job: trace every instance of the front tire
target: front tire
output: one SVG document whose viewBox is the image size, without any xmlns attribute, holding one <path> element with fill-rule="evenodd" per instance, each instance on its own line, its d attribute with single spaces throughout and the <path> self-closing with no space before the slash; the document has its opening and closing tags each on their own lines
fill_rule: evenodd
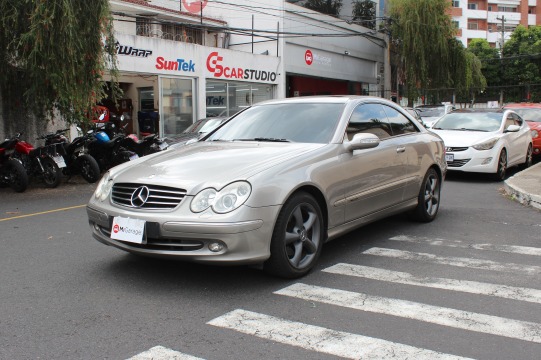
<svg viewBox="0 0 541 360">
<path fill-rule="evenodd" d="M 314 197 L 304 192 L 300 192 L 294 195 L 285 203 L 280 212 L 274 228 L 270 248 L 271 255 L 264 265 L 264 270 L 273 275 L 285 278 L 297 278 L 305 275 L 314 267 L 320 255 L 325 237 L 324 221 L 320 207 Z"/>
<path fill-rule="evenodd" d="M 58 186 L 61 180 L 62 176 L 62 171 L 55 162 L 52 158 L 46 157 L 41 160 L 44 171 L 43 174 L 43 179 L 46 187 L 50 188 L 54 188 Z"/>
<path fill-rule="evenodd" d="M 501 181 L 505 180 L 507 172 L 507 154 L 505 149 L 502 149 L 499 156 L 498 161 L 498 165 L 496 173 L 492 176 L 495 181 Z"/>
<path fill-rule="evenodd" d="M 16 192 L 24 192 L 27 188 L 29 182 L 28 177 L 26 170 L 22 164 L 18 160 L 11 159 L 5 162 L 5 173 L 7 178 L 7 182 L 10 187 Z"/>
<path fill-rule="evenodd" d="M 438 173 L 432 168 L 430 168 L 425 175 L 418 197 L 418 203 L 416 208 L 411 213 L 413 220 L 424 222 L 432 222 L 436 217 L 439 209 L 441 188 L 441 182 Z"/>
<path fill-rule="evenodd" d="M 79 172 L 84 179 L 89 183 L 94 183 L 100 179 L 100 168 L 96 160 L 91 156 L 87 154 L 82 154 L 84 155 L 79 156 L 77 160 L 78 168 Z"/>
<path fill-rule="evenodd" d="M 533 148 L 532 144 L 529 144 L 527 152 L 525 161 L 522 166 L 523 169 L 526 169 L 532 166 L 533 162 Z"/>
</svg>

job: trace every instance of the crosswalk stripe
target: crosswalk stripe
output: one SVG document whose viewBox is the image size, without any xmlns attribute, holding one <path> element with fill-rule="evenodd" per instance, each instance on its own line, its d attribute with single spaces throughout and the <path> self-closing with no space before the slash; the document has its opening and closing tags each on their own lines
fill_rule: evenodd
<svg viewBox="0 0 541 360">
<path fill-rule="evenodd" d="M 144 352 L 134 356 L 126 360 L 203 360 L 203 359 L 182 353 L 166 348 L 162 346 L 156 346 Z"/>
<path fill-rule="evenodd" d="M 448 308 L 440 307 L 409 301 L 394 299 L 335 289 L 297 283 L 275 292 L 277 294 L 310 301 L 324 303 L 359 310 L 411 319 L 450 327 L 533 342 L 541 344 L 541 324 L 521 321 L 489 315 L 470 312 Z"/>
<path fill-rule="evenodd" d="M 541 267 L 537 266 L 532 266 L 510 263 L 500 263 L 488 260 L 475 259 L 458 257 L 443 257 L 426 253 L 419 253 L 399 250 L 374 247 L 364 251 L 363 254 L 407 260 L 421 261 L 438 264 L 460 267 L 496 271 L 516 273 L 518 274 L 535 275 L 541 273 Z"/>
<path fill-rule="evenodd" d="M 479 244 L 468 244 L 458 240 L 434 239 L 423 237 L 414 237 L 402 235 L 390 238 L 389 240 L 416 243 L 423 243 L 431 245 L 443 246 L 447 247 L 494 251 L 520 254 L 537 256 L 541 256 L 541 248 L 509 245 Z"/>
<path fill-rule="evenodd" d="M 316 326 L 278 318 L 241 309 L 237 309 L 210 321 L 208 324 L 218 327 L 230 329 L 243 333 L 309 350 L 351 359 L 379 359 L 383 360 L 392 359 L 465 359 L 456 356 L 379 339 L 338 331 Z"/>
<path fill-rule="evenodd" d="M 324 272 L 342 275 L 366 278 L 374 280 L 417 286 L 455 291 L 483 295 L 498 297 L 515 300 L 541 304 L 541 290 L 535 289 L 509 286 L 472 281 L 459 280 L 446 278 L 424 277 L 415 276 L 411 273 L 395 271 L 358 265 L 339 263 L 323 270 Z"/>
</svg>

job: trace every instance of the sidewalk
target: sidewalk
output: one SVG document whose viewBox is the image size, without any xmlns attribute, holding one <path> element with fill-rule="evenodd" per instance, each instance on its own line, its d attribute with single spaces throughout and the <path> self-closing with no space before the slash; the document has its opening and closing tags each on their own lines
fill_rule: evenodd
<svg viewBox="0 0 541 360">
<path fill-rule="evenodd" d="M 516 200 L 525 205 L 528 205 L 541 210 L 541 162 L 540 162 L 525 170 L 519 172 L 505 181 L 505 190 L 509 195 L 513 196 Z"/>
</svg>

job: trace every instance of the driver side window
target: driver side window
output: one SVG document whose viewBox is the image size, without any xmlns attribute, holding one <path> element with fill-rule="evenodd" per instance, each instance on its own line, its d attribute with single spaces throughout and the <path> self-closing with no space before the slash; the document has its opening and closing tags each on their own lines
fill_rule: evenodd
<svg viewBox="0 0 541 360">
<path fill-rule="evenodd" d="M 380 104 L 360 104 L 353 112 L 350 118 L 346 132 L 347 139 L 351 140 L 356 133 L 373 133 L 381 139 L 389 138 L 392 135 L 391 128 L 385 112 Z"/>
</svg>

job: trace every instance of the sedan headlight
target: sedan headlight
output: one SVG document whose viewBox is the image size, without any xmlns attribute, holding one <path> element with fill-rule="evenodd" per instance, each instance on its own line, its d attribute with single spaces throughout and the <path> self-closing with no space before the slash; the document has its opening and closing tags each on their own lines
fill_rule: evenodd
<svg viewBox="0 0 541 360">
<path fill-rule="evenodd" d="M 474 149 L 479 150 L 489 150 L 493 148 L 497 142 L 498 142 L 499 138 L 494 138 L 487 141 L 474 145 L 473 146 Z"/>
<path fill-rule="evenodd" d="M 112 188 L 113 184 L 113 180 L 110 174 L 110 172 L 107 172 L 102 178 L 98 184 L 94 194 L 97 199 L 101 201 L 105 200 L 108 196 Z"/>
<path fill-rule="evenodd" d="M 531 130 L 531 134 L 532 138 L 537 138 L 539 136 L 539 132 L 538 131 L 534 129 L 535 130 Z"/>
<path fill-rule="evenodd" d="M 243 181 L 239 181 L 228 185 L 219 191 L 209 188 L 200 191 L 193 199 L 190 206 L 191 211 L 198 213 L 204 211 L 210 207 L 215 213 L 226 213 L 236 209 L 246 202 L 251 193 L 251 185 L 247 182 Z"/>
</svg>

